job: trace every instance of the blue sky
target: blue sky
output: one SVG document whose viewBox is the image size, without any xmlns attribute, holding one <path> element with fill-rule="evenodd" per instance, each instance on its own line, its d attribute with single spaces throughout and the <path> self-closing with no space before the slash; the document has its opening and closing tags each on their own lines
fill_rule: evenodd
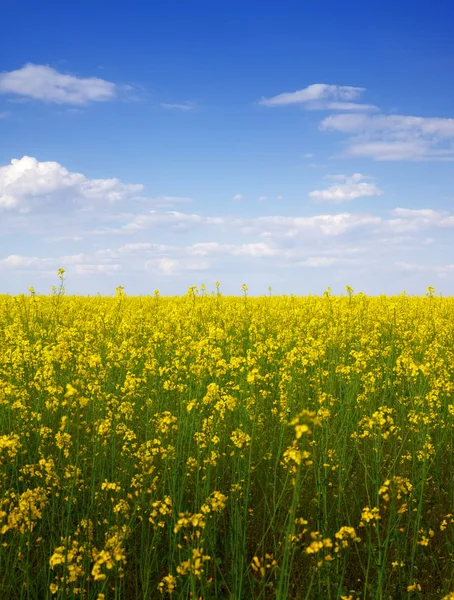
<svg viewBox="0 0 454 600">
<path fill-rule="evenodd" d="M 188 286 L 205 283 L 210 290 L 217 279 L 225 293 L 239 293 L 246 282 L 252 294 L 264 294 L 270 284 L 275 293 L 321 293 L 328 286 L 339 293 L 347 284 L 365 293 L 423 293 L 429 284 L 445 294 L 454 293 L 454 81 L 454 47 L 450 30 L 454 9 L 450 2 L 346 3 L 330 2 L 183 2 L 114 4 L 110 3 L 11 3 L 2 10 L 2 35 L 0 39 L 0 293 L 22 293 L 32 284 L 39 292 L 48 292 L 59 266 L 66 268 L 68 293 L 111 293 L 121 284 L 129 294 L 184 293 Z"/>
</svg>

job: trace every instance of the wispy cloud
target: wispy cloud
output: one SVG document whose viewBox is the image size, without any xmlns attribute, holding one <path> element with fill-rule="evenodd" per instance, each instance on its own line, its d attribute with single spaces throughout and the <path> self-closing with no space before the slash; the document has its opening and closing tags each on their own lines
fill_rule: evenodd
<svg viewBox="0 0 454 600">
<path fill-rule="evenodd" d="M 115 245 L 116 236 L 94 238 L 85 234 L 84 251 L 72 254 L 59 254 L 57 245 L 42 247 L 41 251 L 25 253 L 19 241 L 14 251 L 0 257 L 0 271 L 11 274 L 27 272 L 27 279 L 33 285 L 55 273 L 59 267 L 67 268 L 70 275 L 84 280 L 91 290 L 89 279 L 104 280 L 108 290 L 114 276 L 117 286 L 124 277 L 144 293 L 157 281 L 166 285 L 174 280 L 179 286 L 194 283 L 194 277 L 202 276 L 214 281 L 218 273 L 243 273 L 249 280 L 264 272 L 269 278 L 286 277 L 291 272 L 292 282 L 299 269 L 310 269 L 314 278 L 320 277 L 320 285 L 324 285 L 327 277 L 332 281 L 341 280 L 348 272 L 357 276 L 360 269 L 379 278 L 391 271 L 410 277 L 424 290 L 427 274 L 445 280 L 454 278 L 454 270 L 451 264 L 445 264 L 441 242 L 454 230 L 454 214 L 432 209 L 397 208 L 380 217 L 372 213 L 347 212 L 318 214 L 311 216 L 286 216 L 238 217 L 234 216 L 212 217 L 203 214 L 175 212 L 155 212 L 132 215 L 105 215 L 106 220 L 119 219 L 125 223 L 116 230 L 126 236 L 126 243 Z M 78 228 L 64 227 L 66 236 L 75 235 Z M 336 176 L 335 181 L 341 185 L 346 181 L 345 176 Z M 73 240 L 61 239 L 61 249 Z M 31 215 L 23 215 L 24 222 L 28 223 Z M 117 232 L 107 227 L 105 234 Z M 102 239 L 105 243 L 104 248 L 98 249 Z M 397 254 L 401 263 L 393 263 Z"/>
<path fill-rule="evenodd" d="M 359 110 L 368 111 L 378 109 L 374 105 L 357 103 L 353 101 L 359 98 L 366 89 L 360 87 L 333 85 L 319 83 L 310 85 L 303 89 L 292 92 L 288 92 L 279 94 L 270 98 L 262 98 L 258 104 L 271 107 L 284 106 L 295 104 L 299 105 L 310 110 L 347 110 L 345 111 Z"/>
<path fill-rule="evenodd" d="M 340 114 L 327 116 L 321 123 L 320 128 L 326 131 L 336 131 L 349 135 L 343 155 L 349 157 L 367 157 L 379 161 L 396 161 L 400 160 L 417 161 L 439 161 L 454 160 L 454 118 L 430 118 L 399 115 L 390 115 Z"/>
<path fill-rule="evenodd" d="M 320 190 L 315 190 L 309 193 L 309 197 L 314 200 L 320 202 L 335 203 L 340 203 L 363 197 L 380 196 L 383 192 L 374 184 L 363 180 L 367 178 L 359 173 L 355 173 L 350 177 L 343 175 L 334 176 L 334 178 L 345 183 L 334 184 L 326 189 Z"/>
<path fill-rule="evenodd" d="M 157 207 L 167 207 L 175 205 L 182 204 L 192 203 L 193 199 L 189 197 L 169 196 L 160 196 L 148 199 L 143 199 L 152 203 Z"/>
<path fill-rule="evenodd" d="M 425 230 L 436 229 L 447 229 L 454 228 L 454 215 L 449 213 L 432 209 L 419 209 L 397 208 L 391 211 L 392 218 L 387 221 L 386 226 L 389 230 L 395 233 L 417 232 Z"/>
<path fill-rule="evenodd" d="M 29 63 L 17 70 L 8 72 L 0 73 L 0 93 L 19 96 L 52 103 L 80 106 L 93 102 L 112 100 L 116 96 L 117 87 L 114 83 L 95 77 L 83 78 L 61 73 L 49 66 L 43 65 L 37 65 Z"/>
<path fill-rule="evenodd" d="M 246 243 L 237 245 L 233 244 L 223 244 L 216 242 L 196 243 L 188 248 L 188 253 L 196 255 L 205 256 L 217 254 L 228 254 L 236 256 L 265 257 L 274 256 L 280 253 L 280 250 L 265 242 Z"/>
<path fill-rule="evenodd" d="M 184 102 L 186 103 L 161 103 L 161 107 L 171 110 L 189 111 L 193 111 L 198 107 L 194 104 L 189 102 Z"/>
<path fill-rule="evenodd" d="M 418 210 L 398 208 L 390 211 L 390 216 L 386 218 L 378 216 L 370 212 L 347 212 L 320 214 L 309 216 L 262 216 L 251 218 L 245 218 L 228 215 L 220 217 L 212 217 L 195 213 L 186 213 L 175 211 L 160 212 L 152 211 L 144 214 L 128 215 L 123 216 L 125 223 L 117 228 L 107 227 L 89 233 L 100 235 L 132 235 L 141 231 L 162 230 L 174 233 L 184 233 L 197 230 L 201 232 L 216 231 L 230 234 L 255 235 L 268 242 L 272 240 L 276 241 L 330 237 L 339 237 L 357 231 L 369 234 L 400 236 L 404 234 L 443 229 L 454 229 L 454 215 L 447 212 L 425 209 Z"/>
<path fill-rule="evenodd" d="M 429 273 L 442 279 L 454 277 L 454 264 L 432 265 L 423 265 L 419 263 L 395 262 L 394 266 L 396 270 L 411 274 L 422 273 Z"/>
<path fill-rule="evenodd" d="M 340 262 L 340 259 L 335 257 L 310 257 L 304 261 L 300 265 L 313 268 L 322 268 L 331 266 Z"/>
</svg>

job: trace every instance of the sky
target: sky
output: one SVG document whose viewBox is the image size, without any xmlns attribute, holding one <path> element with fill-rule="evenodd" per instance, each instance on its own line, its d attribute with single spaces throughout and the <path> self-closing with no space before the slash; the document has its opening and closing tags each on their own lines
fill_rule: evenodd
<svg viewBox="0 0 454 600">
<path fill-rule="evenodd" d="M 67 294 L 113 294 L 120 284 L 128 295 L 185 294 L 189 286 L 205 284 L 209 292 L 219 280 L 222 293 L 240 295 L 245 282 L 251 295 L 274 294 L 321 294 L 329 285 L 335 294 L 344 292 L 346 284 L 367 294 L 423 294 L 429 285 L 444 295 L 454 294 L 454 44 L 452 40 L 453 3 L 433 0 L 370 3 L 332 0 L 271 2 L 241 1 L 91 2 L 13 1 L 2 7 L 2 34 L 0 38 L 0 293 L 21 294 L 33 286 L 38 293 L 49 293 L 59 268 L 65 268 Z"/>
</svg>

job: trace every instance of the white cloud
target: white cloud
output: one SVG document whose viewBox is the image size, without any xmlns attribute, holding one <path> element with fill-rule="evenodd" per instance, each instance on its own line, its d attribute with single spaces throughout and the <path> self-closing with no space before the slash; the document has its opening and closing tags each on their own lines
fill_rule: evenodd
<svg viewBox="0 0 454 600">
<path fill-rule="evenodd" d="M 42 258 L 25 256 L 15 254 L 8 256 L 0 261 L 0 265 L 3 265 L 13 270 L 25 270 L 38 271 L 46 273 L 52 273 L 62 266 L 67 269 L 70 269 L 71 274 L 83 276 L 84 275 L 93 275 L 101 273 L 110 274 L 121 271 L 121 265 L 109 263 L 101 262 L 96 263 L 92 262 L 95 255 L 78 254 L 69 256 L 51 257 Z"/>
<path fill-rule="evenodd" d="M 321 129 L 341 132 L 351 136 L 347 141 L 344 155 L 352 157 L 368 157 L 380 161 L 386 161 L 407 160 L 411 161 L 434 160 L 454 160 L 454 119 L 444 118 L 429 118 L 399 115 L 384 115 L 345 114 L 341 115 L 331 115 L 323 120 L 320 125 Z"/>
<path fill-rule="evenodd" d="M 386 228 L 395 233 L 416 232 L 431 229 L 443 229 L 454 228 L 454 216 L 448 213 L 430 209 L 415 209 L 397 208 L 390 212 L 393 218 L 386 221 Z"/>
<path fill-rule="evenodd" d="M 209 269 L 210 264 L 206 261 L 186 261 L 184 265 L 184 269 L 186 270 L 193 271 L 203 271 Z"/>
<path fill-rule="evenodd" d="M 381 141 L 365 142 L 359 141 L 350 143 L 346 151 L 346 155 L 350 157 L 367 158 L 371 158 L 378 161 L 397 161 L 402 160 L 419 161 L 429 159 L 431 152 L 430 144 L 422 140 L 417 140 L 413 141 Z"/>
<path fill-rule="evenodd" d="M 280 195 L 278 195 L 276 199 L 276 200 L 280 201 L 284 200 L 284 196 Z"/>
<path fill-rule="evenodd" d="M 262 242 L 258 243 L 251 243 L 243 244 L 237 247 L 232 250 L 232 254 L 237 255 L 241 255 L 255 257 L 267 257 L 276 255 L 279 252 L 267 244 Z"/>
<path fill-rule="evenodd" d="M 53 261 L 52 259 L 41 258 L 35 257 L 30 257 L 14 254 L 6 257 L 0 262 L 10 268 L 19 269 L 23 269 L 35 267 L 41 267 L 51 265 Z"/>
<path fill-rule="evenodd" d="M 351 111 L 377 111 L 378 107 L 374 105 L 369 104 L 365 104 L 350 102 L 329 102 L 324 105 L 323 108 L 328 110 Z"/>
<path fill-rule="evenodd" d="M 172 275 L 178 272 L 180 264 L 178 260 L 173 259 L 165 257 L 146 263 L 149 265 L 154 265 L 157 269 L 157 270 L 166 275 Z"/>
<path fill-rule="evenodd" d="M 156 273 L 160 275 L 169 276 L 181 275 L 182 272 L 191 271 L 203 271 L 209 269 L 209 264 L 205 261 L 200 261 L 189 260 L 183 256 L 180 258 L 171 258 L 166 256 L 161 258 L 146 261 L 145 266 L 146 270 Z"/>
<path fill-rule="evenodd" d="M 327 267 L 336 263 L 349 264 L 358 264 L 358 259 L 339 258 L 351 254 L 360 254 L 364 251 L 359 247 L 348 247 L 335 241 L 333 245 L 328 245 L 326 239 L 320 244 L 318 256 L 310 256 L 314 249 L 314 240 L 307 242 L 302 236 L 296 245 L 286 246 L 284 236 L 276 235 L 276 243 L 271 244 L 262 242 L 257 243 L 233 244 L 225 244 L 214 242 L 197 243 L 186 248 L 189 254 L 214 257 L 218 258 L 227 256 L 248 257 L 254 259 L 269 258 L 284 259 L 284 264 L 307 267 Z M 301 262 L 300 258 L 309 254 L 309 257 Z"/>
<path fill-rule="evenodd" d="M 0 168 L 0 209 L 16 209 L 22 212 L 26 212 L 44 206 L 53 206 L 59 208 L 66 206 L 75 206 L 81 203 L 106 201 L 111 203 L 135 199 L 143 188 L 140 184 L 124 184 L 118 178 L 102 179 L 87 179 L 82 173 L 72 173 L 57 162 L 39 162 L 36 158 L 25 156 L 21 159 L 13 159 L 10 164 Z"/>
<path fill-rule="evenodd" d="M 94 275 L 103 274 L 111 275 L 117 273 L 121 271 L 121 265 L 117 264 L 112 264 L 108 265 L 102 264 L 77 264 L 74 268 L 74 274 L 81 276 L 90 276 Z"/>
<path fill-rule="evenodd" d="M 193 199 L 188 197 L 172 196 L 159 196 L 154 198 L 150 198 L 149 201 L 153 203 L 157 207 L 169 206 L 177 204 L 182 204 L 189 203 L 193 202 Z"/>
<path fill-rule="evenodd" d="M 242 200 L 243 199 L 243 195 L 239 194 L 235 194 L 237 195 L 233 196 L 233 200 L 238 201 Z"/>
<path fill-rule="evenodd" d="M 454 137 L 454 119 L 444 118 L 429 118 L 399 115 L 374 115 L 352 114 L 350 115 L 332 115 L 326 118 L 322 122 L 321 127 L 327 129 L 333 129 L 348 133 L 368 133 L 372 132 L 385 133 L 389 133 L 397 137 L 409 134 L 431 135 L 443 138 L 450 138 Z"/>
<path fill-rule="evenodd" d="M 222 251 L 225 246 L 222 245 L 216 242 L 201 242 L 193 245 L 188 249 L 191 254 L 199 255 L 204 256 Z M 229 248 L 231 246 L 226 246 Z"/>
<path fill-rule="evenodd" d="M 332 257 L 310 257 L 302 262 L 301 265 L 313 268 L 327 267 L 331 266 L 339 261 L 339 259 Z"/>
<path fill-rule="evenodd" d="M 401 262 L 395 262 L 394 267 L 398 270 L 413 274 L 418 272 L 429 273 L 433 274 L 443 279 L 449 277 L 454 277 L 454 264 L 434 265 L 425 265 L 413 263 Z"/>
<path fill-rule="evenodd" d="M 294 239 L 302 236 L 305 238 L 310 235 L 313 239 L 322 236 L 339 236 L 354 230 L 361 229 L 366 230 L 372 227 L 378 228 L 382 222 L 381 218 L 370 214 L 350 213 L 333 214 L 317 215 L 309 217 L 287 217 L 281 216 L 259 217 L 253 220 L 250 227 L 264 237 L 278 239 Z"/>
<path fill-rule="evenodd" d="M 37 65 L 29 63 L 20 69 L 8 72 L 0 73 L 0 93 L 17 95 L 47 102 L 80 106 L 92 102 L 112 100 L 115 96 L 118 88 L 114 83 L 96 77 L 82 78 L 60 73 L 51 67 L 44 65 Z"/>
<path fill-rule="evenodd" d="M 195 110 L 196 106 L 193 104 L 189 102 L 184 102 L 186 103 L 161 103 L 161 106 L 166 109 L 174 110 L 189 111 Z"/>
<path fill-rule="evenodd" d="M 365 88 L 358 87 L 322 84 L 312 84 L 305 88 L 294 92 L 280 94 L 270 98 L 262 98 L 258 104 L 269 106 L 284 106 L 292 104 L 298 104 L 303 106 L 308 109 L 351 110 L 376 110 L 375 106 L 367 104 L 361 104 L 350 101 L 355 100 L 365 91 Z"/>
<path fill-rule="evenodd" d="M 222 217 L 209 217 L 198 214 L 191 214 L 174 211 L 169 211 L 162 213 L 153 210 L 143 214 L 129 215 L 130 220 L 120 228 L 108 228 L 92 231 L 91 233 L 100 235 L 111 234 L 128 234 L 162 225 L 168 225 L 171 230 L 178 231 L 186 231 L 196 226 L 219 225 L 224 224 L 231 219 Z"/>
<path fill-rule="evenodd" d="M 140 251 L 148 248 L 152 244 L 128 244 L 115 250 L 100 250 L 90 253 L 81 253 L 70 255 L 63 255 L 51 257 L 33 257 L 14 254 L 0 260 L 0 264 L 14 270 L 25 270 L 38 271 L 55 274 L 58 268 L 62 267 L 68 270 L 73 274 L 78 275 L 93 275 L 99 273 L 114 273 L 122 270 L 122 265 L 118 262 L 113 262 L 114 259 L 124 258 L 134 254 L 137 255 Z"/>
<path fill-rule="evenodd" d="M 107 228 L 90 232 L 98 234 L 134 234 L 139 231 L 146 231 L 157 227 L 168 232 L 185 232 L 197 228 L 209 231 L 213 226 L 221 228 L 230 235 L 234 232 L 244 235 L 255 234 L 263 238 L 274 238 L 279 239 L 311 236 L 315 238 L 322 236 L 338 236 L 353 230 L 381 226 L 382 218 L 370 214 L 352 213 L 325 214 L 308 217 L 280 216 L 266 216 L 247 219 L 233 216 L 215 217 L 210 217 L 198 214 L 190 214 L 173 211 L 162 213 L 151 211 L 149 213 L 136 215 L 124 225 L 119 228 Z M 220 245 L 214 242 L 203 242 L 194 246 L 200 249 L 210 246 L 213 250 Z M 233 248 L 232 244 L 226 244 L 224 248 Z"/>
<path fill-rule="evenodd" d="M 143 238 L 153 232 L 153 239 L 157 242 L 160 238 L 165 244 L 153 243 L 147 251 L 167 252 L 170 248 L 169 241 L 173 236 L 173 243 L 180 244 L 182 239 L 187 236 L 199 236 L 201 246 L 194 245 L 191 253 L 198 249 L 201 255 L 205 254 L 206 244 L 215 244 L 210 250 L 214 252 L 220 251 L 232 254 L 234 246 L 231 242 L 233 235 L 243 241 L 257 243 L 262 241 L 273 242 L 270 247 L 275 251 L 275 243 L 299 243 L 303 240 L 319 240 L 343 236 L 356 232 L 363 236 L 379 235 L 387 237 L 405 236 L 414 232 L 454 228 L 454 214 L 430 209 L 411 210 L 398 208 L 390 212 L 389 217 L 381 217 L 369 212 L 349 212 L 318 214 L 311 216 L 265 216 L 248 218 L 231 215 L 212 217 L 202 214 L 173 211 L 162 212 L 153 210 L 146 213 L 117 213 L 111 214 L 99 212 L 97 216 L 97 228 L 89 228 L 90 222 L 86 220 L 83 231 L 85 237 L 117 235 L 128 236 L 141 236 L 141 240 L 134 243 L 148 243 Z M 363 182 L 361 174 L 356 174 L 346 180 L 344 176 L 336 176 L 339 182 L 325 190 L 318 190 L 325 200 L 333 203 L 350 199 L 356 195 L 377 193 L 375 189 L 355 187 Z M 66 235 L 73 238 L 82 232 L 76 221 L 72 222 L 68 221 L 70 227 L 65 227 Z M 217 240 L 217 243 L 204 239 L 207 235 Z M 120 222 L 114 227 L 110 226 L 111 221 Z M 228 243 L 223 244 L 222 250 L 218 245 L 224 240 Z M 91 220 L 93 213 L 86 213 Z M 28 215 L 27 223 L 31 220 Z"/>
<path fill-rule="evenodd" d="M 259 196 L 258 200 L 262 202 L 267 200 L 267 196 L 261 195 L 263 196 Z"/>
<path fill-rule="evenodd" d="M 118 252 L 123 253 L 134 253 L 138 251 L 148 250 L 154 246 L 150 243 L 128 243 L 119 248 Z"/>
<path fill-rule="evenodd" d="M 99 249 L 99 238 L 85 237 L 84 252 L 59 254 L 57 245 L 38 248 L 37 237 L 25 241 L 19 237 L 15 247 L 8 246 L 9 255 L 0 258 L 0 270 L 6 275 L 0 281 L 24 281 L 23 272 L 27 272 L 27 285 L 36 285 L 42 278 L 55 277 L 58 267 L 67 269 L 69 278 L 75 276 L 70 288 L 78 292 L 83 284 L 91 294 L 98 282 L 106 281 L 103 292 L 111 293 L 113 280 L 117 286 L 127 274 L 128 293 L 147 293 L 156 286 L 151 281 L 160 281 L 166 293 L 180 293 L 198 277 L 197 273 L 207 273 L 213 281 L 223 272 L 222 282 L 233 281 L 240 271 L 247 282 L 263 279 L 272 284 L 275 280 L 286 281 L 286 291 L 294 291 L 295 274 L 305 269 L 311 283 L 317 281 L 323 291 L 328 277 L 331 283 L 344 282 L 346 268 L 358 278 L 361 285 L 373 285 L 373 280 L 382 281 L 385 273 L 395 272 L 396 282 L 405 277 L 424 285 L 428 274 L 451 281 L 454 274 L 451 264 L 443 264 L 443 253 L 454 227 L 454 214 L 429 208 L 397 208 L 382 216 L 366 213 L 347 212 L 306 216 L 267 216 L 247 218 L 224 216 L 221 220 L 204 215 L 173 212 L 155 212 L 133 216 L 141 226 L 123 233 L 128 236 L 122 244 L 110 245 L 117 237 L 106 238 L 106 247 Z M 393 262 L 397 256 L 402 263 L 424 265 L 431 263 L 439 266 L 410 271 L 412 267 L 394 267 Z M 108 220 L 119 219 L 131 223 L 131 214 L 110 215 L 103 213 Z M 332 176 L 336 184 L 343 185 L 346 180 L 345 176 Z M 361 176 L 357 175 L 351 179 L 361 182 Z M 65 240 L 59 248 L 70 247 Z M 35 249 L 27 254 L 25 247 Z"/>
<path fill-rule="evenodd" d="M 363 181 L 365 177 L 359 173 L 355 173 L 350 177 L 343 175 L 333 177 L 345 181 L 344 183 L 333 185 L 323 190 L 315 190 L 309 193 L 310 198 L 320 202 L 339 203 L 352 200 L 361 197 L 368 197 L 381 195 L 383 192 L 377 187 L 375 183 L 370 183 Z"/>
<path fill-rule="evenodd" d="M 54 243 L 65 242 L 71 241 L 74 242 L 82 241 L 83 237 L 79 235 L 63 235 L 61 236 L 56 236 L 48 237 L 46 241 Z"/>
<path fill-rule="evenodd" d="M 275 256 L 280 252 L 268 244 L 263 242 L 247 243 L 238 245 L 230 244 L 222 244 L 215 242 L 203 242 L 201 243 L 197 243 L 189 247 L 188 250 L 191 254 L 203 256 L 218 254 L 228 254 L 236 256 L 264 257 Z"/>
<path fill-rule="evenodd" d="M 138 242 L 136 243 L 128 243 L 123 245 L 116 249 L 110 249 L 110 248 L 98 250 L 94 253 L 97 259 L 108 260 L 114 259 L 117 260 L 123 258 L 145 256 L 151 253 L 158 253 L 165 252 L 170 248 L 165 245 L 152 244 L 148 242 Z"/>
</svg>

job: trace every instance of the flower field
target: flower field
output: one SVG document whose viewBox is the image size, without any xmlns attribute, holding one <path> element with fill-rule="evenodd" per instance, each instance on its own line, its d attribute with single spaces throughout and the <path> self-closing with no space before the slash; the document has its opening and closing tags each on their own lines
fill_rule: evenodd
<svg viewBox="0 0 454 600">
<path fill-rule="evenodd" d="M 314 297 L 278 296 L 248 297 L 246 285 L 240 298 L 192 288 L 182 297 L 127 297 L 120 287 L 114 297 L 67 297 L 61 288 L 48 295 L 0 296 L 0 600 L 57 598 L 94 600 L 211 599 L 454 599 L 454 299 L 437 297 L 430 288 L 426 297 L 394 296 L 369 297 L 347 288 L 346 295 Z"/>
</svg>

